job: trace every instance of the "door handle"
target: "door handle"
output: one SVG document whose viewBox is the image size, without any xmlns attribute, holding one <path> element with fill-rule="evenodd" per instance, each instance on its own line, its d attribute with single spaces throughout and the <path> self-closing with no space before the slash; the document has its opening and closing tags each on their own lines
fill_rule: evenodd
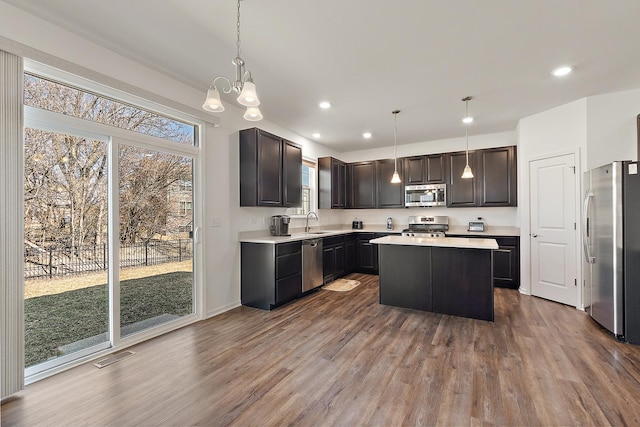
<svg viewBox="0 0 640 427">
<path fill-rule="evenodd" d="M 585 259 L 587 263 L 594 264 L 595 262 L 595 257 L 590 253 L 589 246 L 590 235 L 589 234 L 589 225 L 590 221 L 589 214 L 589 210 L 594 193 L 592 191 L 588 191 L 585 195 L 583 207 L 583 224 L 582 233 L 583 247 Z"/>
<path fill-rule="evenodd" d="M 530 235 L 533 237 L 536 238 L 538 237 L 538 235 L 534 233 Z"/>
</svg>

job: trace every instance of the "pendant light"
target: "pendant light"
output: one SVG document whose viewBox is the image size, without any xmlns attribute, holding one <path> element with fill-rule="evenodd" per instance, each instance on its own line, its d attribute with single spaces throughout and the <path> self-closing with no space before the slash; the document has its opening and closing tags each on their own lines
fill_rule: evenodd
<svg viewBox="0 0 640 427">
<path fill-rule="evenodd" d="M 468 111 L 468 103 L 472 98 L 471 96 L 467 96 L 461 100 L 465 102 L 466 110 L 466 114 L 462 121 L 465 125 L 466 151 L 466 165 L 463 171 L 461 178 L 465 179 L 469 179 L 474 178 L 474 176 L 470 166 L 469 165 L 469 155 L 468 132 L 468 126 L 473 120 L 473 118 L 469 116 Z"/>
<path fill-rule="evenodd" d="M 397 170 L 397 114 L 400 113 L 400 110 L 393 110 L 392 113 L 394 117 L 394 172 L 392 176 L 391 183 L 401 183 L 401 180 Z"/>
<path fill-rule="evenodd" d="M 255 83 L 253 81 L 250 71 L 245 69 L 245 62 L 240 56 L 241 52 L 240 25 L 240 0 L 237 0 L 236 41 L 236 57 L 232 62 L 236 69 L 236 79 L 232 82 L 228 78 L 221 76 L 215 78 L 207 92 L 207 96 L 202 108 L 207 111 L 212 112 L 223 112 L 225 108 L 220 98 L 220 93 L 215 83 L 220 80 L 228 85 L 229 89 L 222 88 L 224 93 L 234 92 L 238 94 L 237 101 L 240 105 L 246 107 L 246 111 L 243 117 L 249 121 L 260 121 L 263 117 L 258 107 L 260 103 L 257 95 Z"/>
</svg>

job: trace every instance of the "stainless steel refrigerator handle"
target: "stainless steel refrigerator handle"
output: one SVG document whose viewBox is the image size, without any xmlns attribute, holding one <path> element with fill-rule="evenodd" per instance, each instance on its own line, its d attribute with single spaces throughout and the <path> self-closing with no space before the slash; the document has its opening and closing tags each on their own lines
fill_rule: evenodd
<svg viewBox="0 0 640 427">
<path fill-rule="evenodd" d="M 588 263 L 593 264 L 595 263 L 595 257 L 591 256 L 589 252 L 589 218 L 588 214 L 591 202 L 591 200 L 594 196 L 593 192 L 589 191 L 585 194 L 583 209 L 583 227 L 582 232 L 583 246 L 585 258 Z"/>
</svg>

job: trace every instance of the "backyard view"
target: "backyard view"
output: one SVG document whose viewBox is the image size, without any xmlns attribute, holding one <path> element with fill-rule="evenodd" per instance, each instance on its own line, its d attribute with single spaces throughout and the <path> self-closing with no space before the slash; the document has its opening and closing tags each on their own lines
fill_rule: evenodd
<svg viewBox="0 0 640 427">
<path fill-rule="evenodd" d="M 78 130 L 58 127 L 52 114 L 52 123 L 25 128 L 24 159 L 25 240 L 24 246 L 25 308 L 25 366 L 29 367 L 99 345 L 108 346 L 110 340 L 109 325 L 113 310 L 109 304 L 110 294 L 115 290 L 120 309 L 120 338 L 193 313 L 193 287 L 192 192 L 193 158 L 171 152 L 171 147 L 157 150 L 135 145 L 135 134 L 116 146 L 117 157 L 108 155 L 114 140 L 83 130 L 84 122 L 78 122 Z M 163 139 L 179 145 L 194 145 L 194 127 L 190 125 L 104 97 L 25 73 L 24 105 Z M 109 269 L 117 269 L 119 275 L 118 288 L 109 283 Z M 111 213 L 110 206 L 118 206 L 117 211 Z M 119 225 L 110 229 L 110 222 Z"/>
</svg>

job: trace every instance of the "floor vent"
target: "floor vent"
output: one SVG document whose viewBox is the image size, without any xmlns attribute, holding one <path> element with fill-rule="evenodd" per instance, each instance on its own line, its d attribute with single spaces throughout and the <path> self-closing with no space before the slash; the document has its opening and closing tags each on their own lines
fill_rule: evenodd
<svg viewBox="0 0 640 427">
<path fill-rule="evenodd" d="M 95 367 L 102 368 L 117 362 L 125 359 L 135 354 L 134 352 L 128 350 L 119 353 L 113 354 L 109 356 L 94 363 Z"/>
</svg>

